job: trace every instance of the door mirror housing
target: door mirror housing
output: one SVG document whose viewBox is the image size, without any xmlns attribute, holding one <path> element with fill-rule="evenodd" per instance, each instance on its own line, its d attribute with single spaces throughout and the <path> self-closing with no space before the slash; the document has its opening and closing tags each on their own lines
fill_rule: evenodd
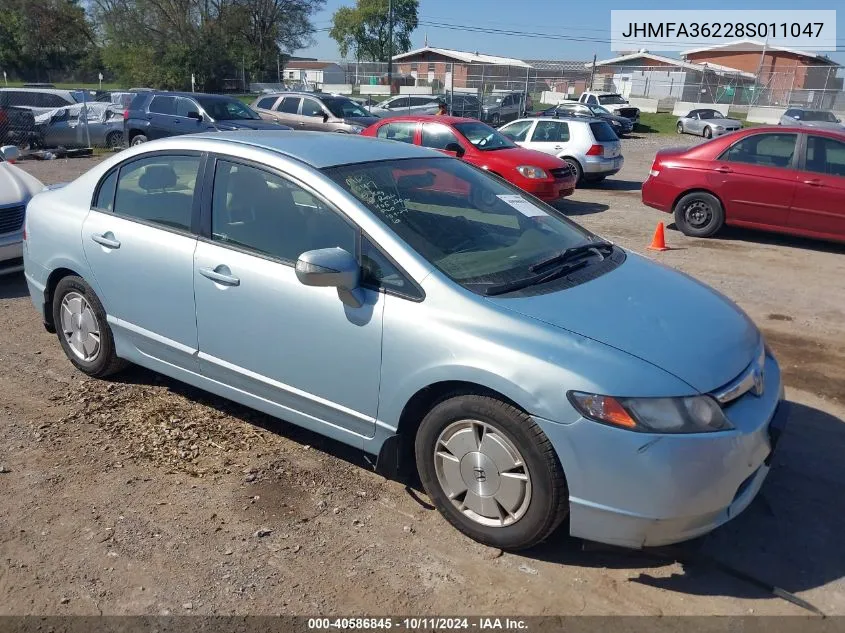
<svg viewBox="0 0 845 633">
<path fill-rule="evenodd" d="M 363 290 L 359 287 L 360 277 L 360 267 L 355 257 L 345 250 L 338 247 L 313 250 L 302 253 L 297 260 L 295 267 L 296 276 L 302 285 L 318 287 L 335 287 L 342 302 L 354 308 L 360 308 L 363 304 Z"/>
<path fill-rule="evenodd" d="M 21 153 L 18 147 L 11 145 L 0 147 L 0 153 L 2 153 L 4 159 L 9 162 L 12 163 L 20 159 Z"/>
<path fill-rule="evenodd" d="M 189 111 L 186 116 L 193 119 L 198 120 L 196 121 L 201 122 L 203 119 L 202 115 L 197 111 Z"/>
<path fill-rule="evenodd" d="M 462 157 L 465 153 L 464 148 L 459 144 L 455 142 L 451 142 L 444 147 L 444 151 L 451 152 L 455 154 L 458 158 Z"/>
<path fill-rule="evenodd" d="M 324 113 L 323 111 L 322 116 L 323 123 L 326 123 L 328 120 L 329 119 L 329 115 L 325 112 Z"/>
</svg>

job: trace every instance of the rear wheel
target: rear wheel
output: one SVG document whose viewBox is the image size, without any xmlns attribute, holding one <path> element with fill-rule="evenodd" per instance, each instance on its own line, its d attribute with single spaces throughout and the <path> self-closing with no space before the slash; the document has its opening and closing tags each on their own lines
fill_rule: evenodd
<svg viewBox="0 0 845 633">
<path fill-rule="evenodd" d="M 107 321 L 105 311 L 93 290 L 81 277 L 69 276 L 60 280 L 53 294 L 53 320 L 60 343 L 69 360 L 79 369 L 90 376 L 102 378 L 118 371 L 126 366 L 126 362 L 116 356 L 113 336 Z"/>
<path fill-rule="evenodd" d="M 459 530 L 473 539 L 491 546 L 511 550 L 526 548 L 543 541 L 565 518 L 568 508 L 564 474 L 549 440 L 529 416 L 520 410 L 495 398 L 481 395 L 456 395 L 444 399 L 434 406 L 421 423 L 415 442 L 416 461 L 423 486 L 440 512 Z"/>
<path fill-rule="evenodd" d="M 717 198 L 711 194 L 704 192 L 692 192 L 682 197 L 675 206 L 674 214 L 677 227 L 686 235 L 696 237 L 708 237 L 713 235 L 724 225 L 724 211 L 721 204 Z"/>
<path fill-rule="evenodd" d="M 712 131 L 710 127 L 706 126 L 703 131 L 703 136 L 708 139 L 712 138 Z"/>
<path fill-rule="evenodd" d="M 576 186 L 582 183 L 583 179 L 583 171 L 578 161 L 573 158 L 565 157 L 567 158 L 562 159 L 569 165 L 570 169 L 575 176 L 576 180 Z"/>
</svg>

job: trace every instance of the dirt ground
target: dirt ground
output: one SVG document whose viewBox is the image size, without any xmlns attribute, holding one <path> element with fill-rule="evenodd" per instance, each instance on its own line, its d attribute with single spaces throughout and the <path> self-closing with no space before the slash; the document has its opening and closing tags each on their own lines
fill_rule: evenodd
<svg viewBox="0 0 845 633">
<path fill-rule="evenodd" d="M 783 368 L 793 413 L 762 494 L 743 515 L 711 535 L 681 547 L 642 553 L 586 546 L 560 532 L 539 548 L 516 555 L 485 548 L 461 536 L 432 510 L 424 495 L 374 474 L 356 451 L 136 367 L 108 382 L 87 379 L 65 360 L 55 337 L 44 331 L 29 300 L 22 276 L 0 278 L 0 584 L 0 615 L 13 614 L 698 614 L 806 614 L 810 611 L 773 595 L 768 584 L 792 593 L 826 614 L 845 614 L 845 511 L 845 246 L 732 230 L 710 240 L 691 239 L 669 229 L 670 251 L 651 256 L 707 282 L 739 303 L 763 329 Z M 654 137 L 625 139 L 626 166 L 603 185 L 580 189 L 559 207 L 580 223 L 627 248 L 644 252 L 657 222 L 672 219 L 639 203 L 639 188 L 658 147 L 697 142 L 692 138 Z M 66 181 L 88 169 L 96 159 L 26 163 L 21 166 L 47 183 Z M 688 323 L 690 337 L 709 323 Z"/>
</svg>

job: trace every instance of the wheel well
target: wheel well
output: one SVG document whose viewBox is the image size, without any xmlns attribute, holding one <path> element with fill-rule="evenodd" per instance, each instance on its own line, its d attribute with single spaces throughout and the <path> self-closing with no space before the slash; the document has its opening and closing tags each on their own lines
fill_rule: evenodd
<svg viewBox="0 0 845 633">
<path fill-rule="evenodd" d="M 45 285 L 44 300 L 44 313 L 45 325 L 49 331 L 55 332 L 55 324 L 53 318 L 53 312 L 52 308 L 53 294 L 59 282 L 64 278 L 68 276 L 80 276 L 74 271 L 67 268 L 58 268 L 51 272 Z"/>
<path fill-rule="evenodd" d="M 387 476 L 417 476 L 414 455 L 414 442 L 417 430 L 426 414 L 440 401 L 448 397 L 463 395 L 484 395 L 498 399 L 516 408 L 523 410 L 517 403 L 497 391 L 474 383 L 462 381 L 445 381 L 432 384 L 416 392 L 406 403 L 400 416 L 395 439 L 384 444 L 378 459 L 379 469 Z"/>
<path fill-rule="evenodd" d="M 129 133 L 128 134 L 128 141 L 131 142 L 131 141 L 134 137 L 138 135 L 142 135 L 144 133 L 140 130 L 136 129 L 130 129 Z"/>
<path fill-rule="evenodd" d="M 724 204 L 720 197 L 715 193 L 709 190 L 701 188 L 686 190 L 677 196 L 672 205 L 672 213 L 676 210 L 677 205 L 682 198 L 687 195 L 693 193 L 705 193 L 711 195 L 717 199 L 722 208 L 722 211 L 726 213 L 726 209 Z"/>
</svg>

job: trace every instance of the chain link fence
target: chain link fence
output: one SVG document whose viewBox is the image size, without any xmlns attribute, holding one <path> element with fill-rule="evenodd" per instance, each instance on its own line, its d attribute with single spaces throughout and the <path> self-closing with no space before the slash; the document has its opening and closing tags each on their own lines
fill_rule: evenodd
<svg viewBox="0 0 845 633">
<path fill-rule="evenodd" d="M 440 100 L 452 114 L 477 118 L 496 124 L 574 98 L 589 89 L 619 93 L 645 112 L 667 112 L 706 104 L 721 105 L 736 115 L 761 116 L 760 122 L 775 122 L 788 106 L 832 111 L 839 119 L 845 119 L 845 97 L 842 68 L 834 64 L 778 70 L 763 68 L 754 73 L 712 68 L 699 65 L 598 67 L 594 73 L 585 61 L 528 60 L 511 64 L 484 64 L 437 61 L 388 63 L 292 60 L 274 72 L 229 78 L 222 81 L 223 91 L 249 105 L 260 95 L 281 91 L 300 90 L 348 95 L 379 114 L 427 113 Z M 0 145 L 17 145 L 34 156 L 58 156 L 75 152 L 116 150 L 124 146 L 124 116 L 137 89 L 127 86 L 122 89 L 98 90 L 96 85 L 74 84 L 72 79 L 64 90 L 47 87 L 0 87 Z M 191 74 L 186 71 L 184 91 L 192 91 Z M 380 104 L 390 97 L 392 103 L 388 113 Z"/>
</svg>

